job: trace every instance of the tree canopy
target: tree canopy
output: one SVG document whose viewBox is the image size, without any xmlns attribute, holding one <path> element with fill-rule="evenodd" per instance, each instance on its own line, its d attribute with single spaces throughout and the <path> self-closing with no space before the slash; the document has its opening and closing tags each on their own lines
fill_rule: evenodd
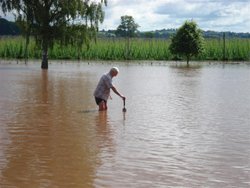
<svg viewBox="0 0 250 188">
<path fill-rule="evenodd" d="M 132 16 L 124 15 L 126 16 L 121 16 L 121 24 L 117 27 L 116 34 L 117 36 L 124 37 L 134 37 L 139 26 L 136 22 L 135 24 L 134 18 Z"/>
<path fill-rule="evenodd" d="M 185 56 L 187 61 L 187 66 L 189 63 L 189 61 L 192 56 L 196 56 L 203 52 L 203 45 L 204 39 L 202 35 L 202 32 L 198 27 L 195 21 L 186 21 L 177 31 L 175 35 L 172 37 L 170 46 L 169 47 L 171 53 L 176 55 Z"/>
<path fill-rule="evenodd" d="M 48 68 L 48 48 L 52 46 L 55 41 L 59 41 L 63 45 L 71 43 L 76 45 L 79 47 L 84 44 L 88 44 L 89 40 L 95 37 L 98 30 L 99 24 L 103 22 L 104 18 L 104 13 L 102 9 L 102 5 L 107 5 L 107 0 L 99 0 L 101 1 L 93 0 L 38 0 L 0 0 L 0 4 L 2 9 L 4 13 L 9 12 L 13 12 L 17 20 L 22 24 L 27 37 L 28 38 L 31 34 L 35 37 L 37 45 L 42 48 L 42 63 L 41 68 L 46 69 Z"/>
</svg>

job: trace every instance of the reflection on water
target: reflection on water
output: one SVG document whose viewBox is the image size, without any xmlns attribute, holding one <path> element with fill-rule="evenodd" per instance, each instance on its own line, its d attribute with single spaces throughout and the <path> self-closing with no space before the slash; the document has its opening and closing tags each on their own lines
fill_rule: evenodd
<svg viewBox="0 0 250 188">
<path fill-rule="evenodd" d="M 42 71 L 37 63 L 25 65 L 0 64 L 0 187 L 8 188 L 17 187 L 72 187 L 76 188 L 97 187 L 233 187 L 250 187 L 250 181 L 250 94 L 250 67 L 246 65 L 213 65 L 205 64 L 198 66 L 184 67 L 174 64 L 166 66 L 160 65 L 154 66 L 145 64 L 135 65 L 130 65 L 119 63 L 120 74 L 114 79 L 114 83 L 127 97 L 126 103 L 127 113 L 122 113 L 123 101 L 113 93 L 113 100 L 108 101 L 110 109 L 106 112 L 98 112 L 92 95 L 101 74 L 109 70 L 113 64 L 103 64 L 67 63 L 63 64 L 51 63 L 49 71 Z"/>
</svg>

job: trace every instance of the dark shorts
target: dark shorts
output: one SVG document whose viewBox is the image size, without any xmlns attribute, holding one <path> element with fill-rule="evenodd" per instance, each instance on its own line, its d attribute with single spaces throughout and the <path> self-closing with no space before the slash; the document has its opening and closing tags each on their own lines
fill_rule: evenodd
<svg viewBox="0 0 250 188">
<path fill-rule="evenodd" d="M 99 105 L 100 102 L 104 101 L 105 103 L 107 102 L 103 99 L 95 97 L 96 104 Z"/>
</svg>

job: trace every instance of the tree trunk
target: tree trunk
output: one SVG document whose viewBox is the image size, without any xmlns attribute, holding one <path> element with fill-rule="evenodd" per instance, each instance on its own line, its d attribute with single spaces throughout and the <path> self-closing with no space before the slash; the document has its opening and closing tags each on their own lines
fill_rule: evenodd
<svg viewBox="0 0 250 188">
<path fill-rule="evenodd" d="M 28 47 L 29 43 L 30 39 L 29 41 L 30 37 L 30 27 L 29 27 L 27 32 L 26 35 L 25 49 L 24 56 L 25 60 L 25 64 L 27 64 L 28 56 Z"/>
<path fill-rule="evenodd" d="M 77 59 L 80 60 L 80 56 L 81 48 L 79 45 L 77 48 Z"/>
<path fill-rule="evenodd" d="M 44 69 L 48 69 L 48 45 L 45 41 L 43 44 L 42 55 L 42 61 L 41 68 Z"/>
<path fill-rule="evenodd" d="M 126 50 L 126 60 L 129 60 L 130 58 L 130 39 L 131 38 L 127 37 L 127 41 Z"/>
<path fill-rule="evenodd" d="M 187 66 L 189 66 L 189 63 L 190 57 L 191 56 L 187 55 Z"/>
<path fill-rule="evenodd" d="M 226 46 L 225 41 L 225 31 L 223 34 L 223 61 L 227 60 L 226 59 L 225 50 Z"/>
</svg>

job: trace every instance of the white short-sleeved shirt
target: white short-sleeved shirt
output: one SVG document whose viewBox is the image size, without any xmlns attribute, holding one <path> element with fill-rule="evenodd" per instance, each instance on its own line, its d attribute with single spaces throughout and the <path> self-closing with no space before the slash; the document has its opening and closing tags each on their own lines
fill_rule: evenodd
<svg viewBox="0 0 250 188">
<path fill-rule="evenodd" d="M 95 97 L 103 99 L 107 101 L 108 98 L 110 94 L 110 88 L 113 87 L 112 80 L 112 78 L 110 74 L 108 73 L 106 74 L 105 74 L 101 77 L 97 86 L 94 92 L 94 95 Z"/>
</svg>

